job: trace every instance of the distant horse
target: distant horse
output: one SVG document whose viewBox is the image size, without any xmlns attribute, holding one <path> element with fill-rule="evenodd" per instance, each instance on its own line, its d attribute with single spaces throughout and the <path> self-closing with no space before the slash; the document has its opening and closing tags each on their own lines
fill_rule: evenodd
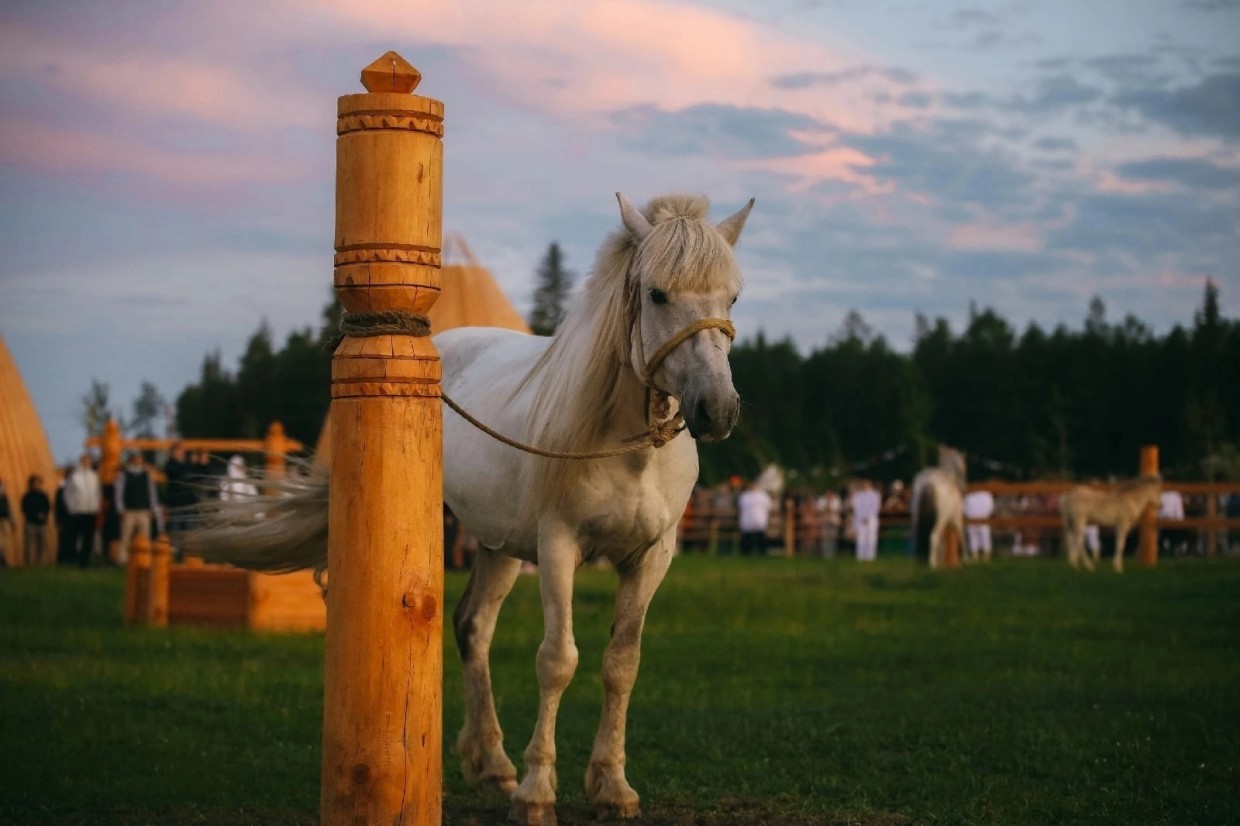
<svg viewBox="0 0 1240 826">
<path fill-rule="evenodd" d="M 939 466 L 921 470 L 914 479 L 910 512 L 913 547 L 915 556 L 928 558 L 930 568 L 938 568 L 943 564 L 944 540 L 948 527 L 955 527 L 959 543 L 964 543 L 963 501 L 966 485 L 966 465 L 964 453 L 948 447 L 939 447 Z"/>
<path fill-rule="evenodd" d="M 434 337 L 442 357 L 444 393 L 496 432 L 563 455 L 605 452 L 646 429 L 648 445 L 627 454 L 579 461 L 536 457 L 482 435 L 459 415 L 444 410 L 444 498 L 481 545 L 453 624 L 465 676 L 465 720 L 456 745 L 467 781 L 491 785 L 512 795 L 511 817 L 525 823 L 552 822 L 556 797 L 555 726 L 560 699 L 579 662 L 572 620 L 573 573 L 585 560 L 608 559 L 619 574 L 613 629 L 602 663 L 603 713 L 585 775 L 586 796 L 602 815 L 638 817 L 640 799 L 625 777 L 625 719 L 640 657 L 640 641 L 647 609 L 672 560 L 678 524 L 699 472 L 696 442 L 727 438 L 739 415 L 739 398 L 733 387 L 728 355 L 734 331 L 728 317 L 741 288 L 741 272 L 732 252 L 754 201 L 716 226 L 705 222 L 709 204 L 704 197 L 673 195 L 656 198 L 641 212 L 619 194 L 622 227 L 602 245 L 591 278 L 551 339 L 498 329 L 459 328 Z M 500 607 L 517 578 L 522 560 L 538 563 L 545 630 L 536 661 L 540 692 L 537 722 L 525 755 L 525 775 L 518 786 L 515 767 L 505 752 L 490 682 L 489 651 Z M 261 524 L 237 516 L 199 535 L 200 554 L 247 567 L 276 570 L 325 565 L 326 483 L 318 481 L 294 496 L 254 505 L 268 512 Z"/>
<path fill-rule="evenodd" d="M 1075 488 L 1062 495 L 1059 504 L 1063 525 L 1065 547 L 1068 561 L 1074 568 L 1083 565 L 1092 572 L 1100 557 L 1100 549 L 1095 545 L 1091 555 L 1086 549 L 1084 539 L 1086 526 L 1092 524 L 1115 528 L 1114 571 L 1122 574 L 1125 542 L 1130 531 L 1149 507 L 1159 508 L 1162 478 L 1155 476 L 1144 476 L 1120 484 L 1115 491 L 1107 491 L 1083 486 Z"/>
</svg>

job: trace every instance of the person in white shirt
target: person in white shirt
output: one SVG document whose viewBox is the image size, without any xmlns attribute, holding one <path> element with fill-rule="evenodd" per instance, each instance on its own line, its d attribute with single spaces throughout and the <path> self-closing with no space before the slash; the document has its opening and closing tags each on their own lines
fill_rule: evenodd
<svg viewBox="0 0 1240 826">
<path fill-rule="evenodd" d="M 870 480 L 863 480 L 854 489 L 850 499 L 854 524 L 854 531 L 856 539 L 856 560 L 861 561 L 872 561 L 876 559 L 879 524 L 879 514 L 881 507 L 881 497 Z"/>
<path fill-rule="evenodd" d="M 764 555 L 766 550 L 766 533 L 773 501 L 769 493 L 760 486 L 759 482 L 755 480 L 738 498 L 738 525 L 741 535 L 741 555 Z"/>
<path fill-rule="evenodd" d="M 1185 516 L 1183 495 L 1177 490 L 1163 490 L 1160 495 L 1159 520 L 1183 520 Z M 1188 537 L 1187 532 L 1179 529 L 1164 529 L 1159 532 L 1161 543 L 1166 550 L 1173 553 L 1187 551 L 1188 543 Z"/>
<path fill-rule="evenodd" d="M 233 455 L 229 460 L 226 472 L 226 476 L 220 483 L 221 488 L 220 499 L 226 501 L 256 496 L 258 492 L 256 486 L 247 481 L 247 473 L 244 459 L 239 455 Z"/>
<path fill-rule="evenodd" d="M 87 454 L 80 456 L 79 464 L 65 482 L 65 503 L 69 516 L 68 530 L 70 535 L 69 556 L 83 568 L 89 567 L 93 550 L 97 519 L 101 508 L 102 492 L 98 476 L 92 465 L 91 457 Z"/>
<path fill-rule="evenodd" d="M 975 562 L 981 553 L 987 561 L 992 557 L 992 538 L 990 524 L 977 524 L 966 522 L 968 551 Z M 966 520 L 979 519 L 989 519 L 994 513 L 994 496 L 989 491 L 977 490 L 966 495 L 963 507 Z"/>
</svg>

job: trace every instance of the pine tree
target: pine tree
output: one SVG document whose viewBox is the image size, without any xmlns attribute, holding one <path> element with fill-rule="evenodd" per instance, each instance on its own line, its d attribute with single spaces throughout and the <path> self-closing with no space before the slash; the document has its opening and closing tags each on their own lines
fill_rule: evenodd
<svg viewBox="0 0 1240 826">
<path fill-rule="evenodd" d="M 567 299 L 571 288 L 574 275 L 563 267 L 563 256 L 558 243 L 552 242 L 537 272 L 538 285 L 534 294 L 534 305 L 529 318 L 529 324 L 532 332 L 537 335 L 552 335 L 565 315 Z"/>
</svg>

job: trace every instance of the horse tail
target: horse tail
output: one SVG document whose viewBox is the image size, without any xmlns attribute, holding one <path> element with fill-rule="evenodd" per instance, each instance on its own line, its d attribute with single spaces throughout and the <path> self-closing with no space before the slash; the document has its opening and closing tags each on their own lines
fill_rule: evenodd
<svg viewBox="0 0 1240 826">
<path fill-rule="evenodd" d="M 929 560 L 931 536 L 938 518 L 936 498 L 933 485 L 924 482 L 915 487 L 911 510 L 912 527 L 910 533 L 915 557 L 921 560 Z"/>
<path fill-rule="evenodd" d="M 271 573 L 285 573 L 308 568 L 316 569 L 316 579 L 326 570 L 327 558 L 328 494 L 329 485 L 327 474 L 321 470 L 311 469 L 308 475 L 265 480 L 263 494 L 212 501 L 199 506 L 192 528 L 183 539 L 184 550 L 209 562 L 224 563 L 246 569 Z"/>
</svg>

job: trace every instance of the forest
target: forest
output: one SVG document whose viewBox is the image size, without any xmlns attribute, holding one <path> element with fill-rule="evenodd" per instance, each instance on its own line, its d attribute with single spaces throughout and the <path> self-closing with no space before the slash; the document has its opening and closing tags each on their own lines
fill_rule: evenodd
<svg viewBox="0 0 1240 826">
<path fill-rule="evenodd" d="M 702 481 L 710 484 L 733 474 L 752 475 L 769 462 L 779 464 L 800 484 L 823 487 L 853 476 L 908 480 L 942 442 L 967 451 L 971 478 L 1104 478 L 1134 474 L 1141 444 L 1159 444 L 1165 477 L 1185 479 L 1240 479 L 1240 321 L 1223 317 L 1217 285 L 1210 282 L 1192 319 L 1159 336 L 1133 316 L 1112 323 L 1101 298 L 1090 301 L 1081 327 L 1046 330 L 1032 323 L 1021 331 L 991 309 L 971 309 L 965 329 L 954 330 L 945 319 L 916 318 L 916 334 L 908 351 L 902 353 L 853 311 L 825 345 L 803 354 L 789 339 L 771 341 L 761 332 L 737 341 L 731 356 L 735 384 L 743 400 L 742 416 L 730 440 L 701 446 Z M 222 365 L 219 351 L 205 355 L 199 377 L 176 398 L 176 426 L 183 436 L 260 437 L 269 421 L 279 418 L 291 436 L 313 446 L 328 406 L 330 356 L 325 348 L 334 337 L 340 309 L 334 303 L 325 308 L 321 325 L 292 332 L 279 348 L 265 323 L 251 336 L 235 370 Z"/>
</svg>

